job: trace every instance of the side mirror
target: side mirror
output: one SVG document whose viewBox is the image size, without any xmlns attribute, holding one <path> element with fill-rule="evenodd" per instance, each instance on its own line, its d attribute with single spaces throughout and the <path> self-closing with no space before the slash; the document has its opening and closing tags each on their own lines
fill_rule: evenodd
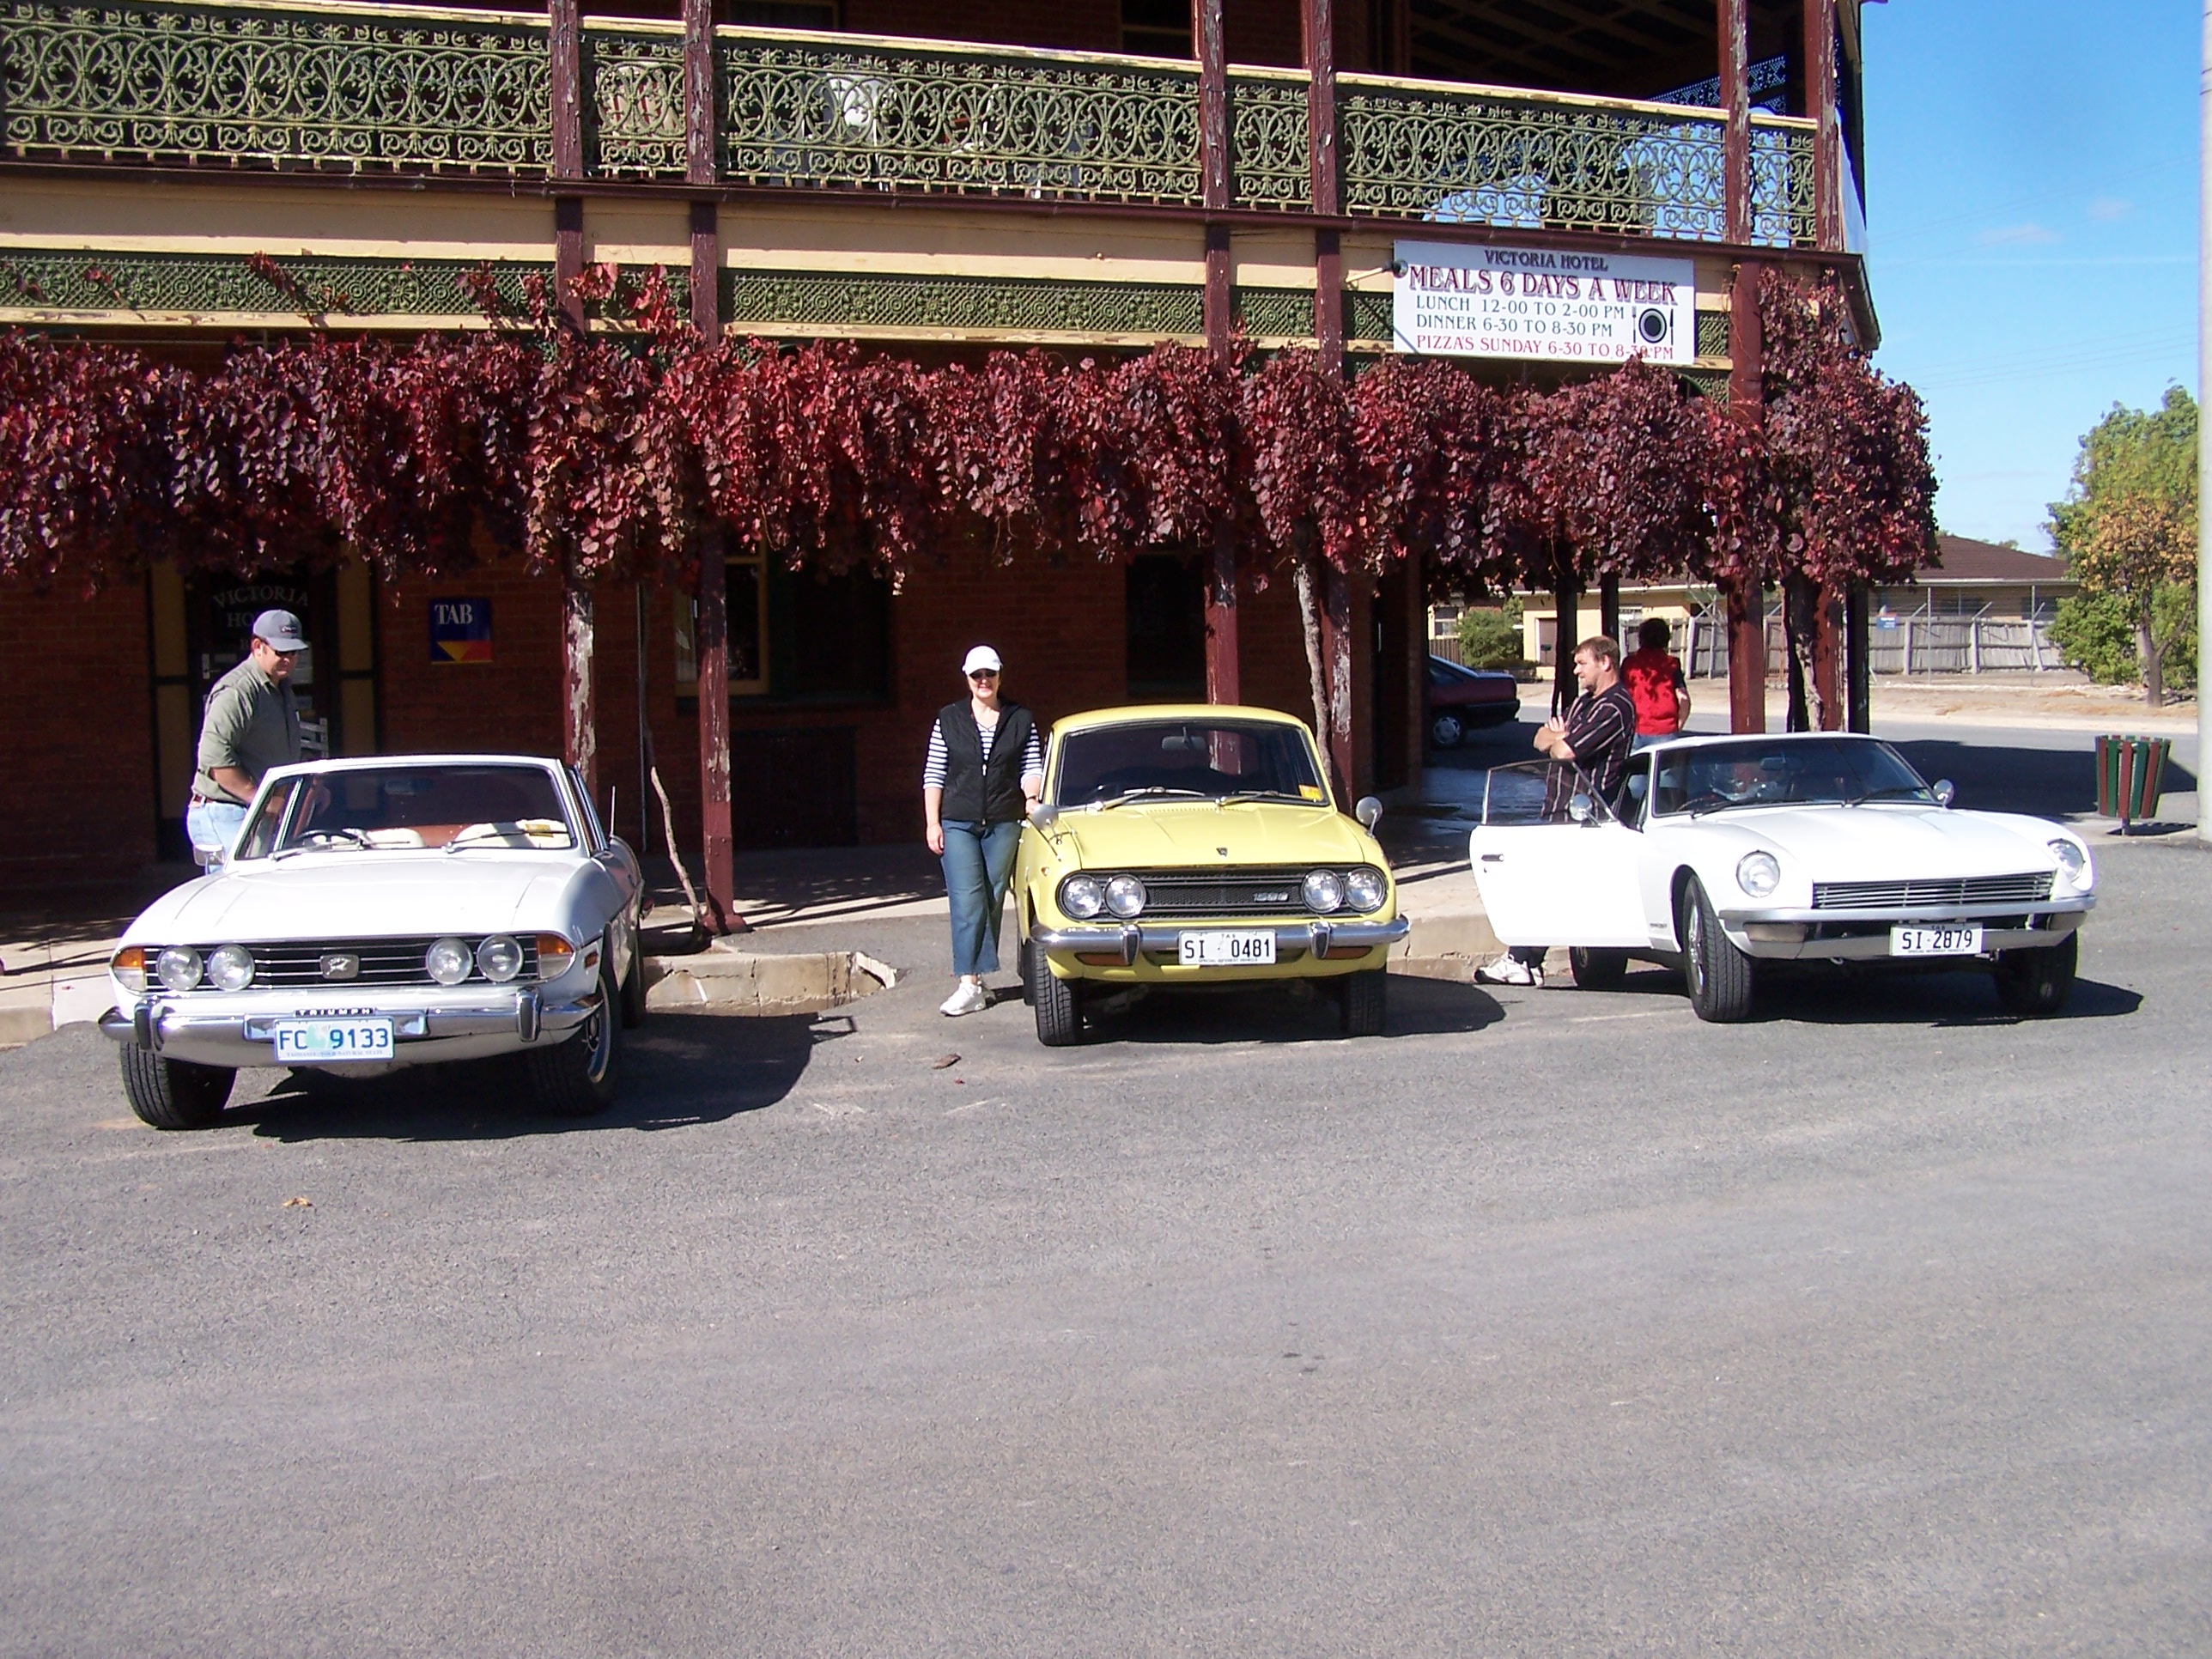
<svg viewBox="0 0 2212 1659">
<path fill-rule="evenodd" d="M 1932 787 L 1931 792 L 1940 806 L 1947 810 L 1951 807 L 1955 798 L 1956 791 L 1954 784 L 1949 779 L 1942 779 L 1936 781 Z"/>
<path fill-rule="evenodd" d="M 1588 793 L 1577 793 L 1571 796 L 1568 804 L 1569 816 L 1577 824 L 1587 824 L 1592 821 L 1594 815 L 1592 798 Z"/>
<path fill-rule="evenodd" d="M 1057 806 L 1040 803 L 1029 813 L 1029 823 L 1041 830 L 1048 828 L 1056 820 L 1060 811 Z"/>
<path fill-rule="evenodd" d="M 1371 832 L 1383 812 L 1383 805 L 1378 798 L 1370 795 L 1360 799 L 1354 807 L 1354 816 L 1363 827 Z"/>
</svg>

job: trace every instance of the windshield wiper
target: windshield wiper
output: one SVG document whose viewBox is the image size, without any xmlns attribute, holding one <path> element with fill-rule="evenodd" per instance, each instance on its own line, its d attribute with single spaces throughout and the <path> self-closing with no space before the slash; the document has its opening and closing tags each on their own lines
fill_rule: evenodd
<svg viewBox="0 0 2212 1659">
<path fill-rule="evenodd" d="M 1204 799 L 1211 799 L 1201 790 L 1158 786 L 1152 786 L 1129 791 L 1090 804 L 1093 810 L 1105 810 L 1142 799 L 1177 798 Z"/>
<path fill-rule="evenodd" d="M 1221 799 L 1224 803 L 1233 801 L 1280 801 L 1305 805 L 1317 805 L 1321 804 L 1302 795 L 1291 792 L 1277 790 L 1244 790 L 1233 792 Z"/>
<path fill-rule="evenodd" d="M 1907 798 L 1933 800 L 1932 793 L 1923 786 L 1891 785 L 1866 791 L 1850 799 L 1847 804 L 1855 805 L 1867 801 L 1889 798 Z"/>
</svg>

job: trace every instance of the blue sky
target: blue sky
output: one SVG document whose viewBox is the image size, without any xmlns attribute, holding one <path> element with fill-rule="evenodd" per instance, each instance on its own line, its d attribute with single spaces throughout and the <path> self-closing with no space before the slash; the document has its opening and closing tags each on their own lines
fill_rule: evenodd
<svg viewBox="0 0 2212 1659">
<path fill-rule="evenodd" d="M 1919 389 L 1928 406 L 1941 488 L 1936 510 L 1945 532 L 2047 550 L 2046 507 L 2065 492 L 2081 435 L 2116 402 L 2148 408 L 2176 381 L 2196 395 L 2199 7 L 2180 0 L 1891 0 L 1865 7 L 1869 272 L 1884 334 L 1877 366 Z"/>
</svg>

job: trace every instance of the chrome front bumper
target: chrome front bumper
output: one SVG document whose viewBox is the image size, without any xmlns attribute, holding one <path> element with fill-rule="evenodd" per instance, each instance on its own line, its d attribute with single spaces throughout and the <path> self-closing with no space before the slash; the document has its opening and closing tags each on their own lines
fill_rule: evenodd
<svg viewBox="0 0 2212 1659">
<path fill-rule="evenodd" d="M 1228 921 L 1194 921 L 1176 925 L 1137 923 L 1082 924 L 1033 930 L 1030 937 L 1048 951 L 1119 954 L 1125 966 L 1133 966 L 1143 952 L 1176 952 L 1179 935 L 1187 932 L 1268 932 L 1273 934 L 1278 952 L 1294 949 L 1308 951 L 1315 958 L 1324 957 L 1333 949 L 1368 949 L 1392 945 L 1407 937 L 1410 923 L 1400 916 L 1387 921 L 1334 921 L 1322 918 L 1301 923 L 1242 925 Z"/>
<path fill-rule="evenodd" d="M 407 1065 L 488 1057 L 566 1040 L 601 1006 L 596 988 L 573 1000 L 549 998 L 541 986 L 493 996 L 474 993 L 466 1002 L 432 1003 L 418 993 L 383 1003 L 319 1006 L 259 995 L 248 1004 L 225 996 L 226 1006 L 212 1006 L 204 993 L 186 998 L 149 996 L 109 1011 L 98 1022 L 104 1035 L 186 1062 L 230 1068 L 274 1066 L 275 1026 L 281 1021 L 305 1018 L 383 1018 L 393 1022 L 394 1054 L 391 1061 L 339 1062 L 329 1068 L 356 1075 Z"/>
<path fill-rule="evenodd" d="M 1736 909 L 1719 913 L 1723 931 L 1734 945 L 1755 958 L 1772 960 L 1838 961 L 1905 960 L 1939 963 L 1974 958 L 1892 958 L 1889 930 L 1895 926 L 1981 925 L 1984 929 L 1984 953 L 2051 946 L 2077 929 L 2095 902 L 2094 894 L 2040 902 L 1905 908 L 1875 911 L 1825 909 Z M 1840 937 L 1814 937 L 1822 927 L 1863 930 Z M 2024 917 L 2031 926 L 1996 927 L 1990 923 Z"/>
</svg>

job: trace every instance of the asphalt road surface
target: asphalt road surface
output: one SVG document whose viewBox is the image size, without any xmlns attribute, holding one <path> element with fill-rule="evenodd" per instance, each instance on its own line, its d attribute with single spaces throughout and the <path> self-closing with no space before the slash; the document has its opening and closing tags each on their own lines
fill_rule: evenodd
<svg viewBox="0 0 2212 1659">
<path fill-rule="evenodd" d="M 935 1016 L 942 945 L 927 925 L 855 923 L 847 936 L 927 973 L 842 1015 L 763 1020 L 658 1018 L 631 1047 L 628 1097 L 602 1121 L 548 1122 L 482 1073 L 338 1085 L 259 1074 L 216 1131 L 162 1136 L 128 1117 L 108 1045 L 82 1027 L 1 1057 L 0 1654 L 2196 1655 L 2212 1650 L 2212 1146 L 2206 1121 L 2212 857 L 2177 842 L 2100 845 L 2106 884 L 2069 1018 L 2015 1024 L 1973 975 L 1779 987 L 1754 1024 L 1702 1027 L 1656 971 L 1613 994 L 1395 981 L 1388 1037 L 1340 1041 L 1326 1004 L 1246 995 L 1151 1001 L 1109 1016 L 1091 1047 L 1042 1051 L 1018 1001 L 956 1023 Z"/>
</svg>

